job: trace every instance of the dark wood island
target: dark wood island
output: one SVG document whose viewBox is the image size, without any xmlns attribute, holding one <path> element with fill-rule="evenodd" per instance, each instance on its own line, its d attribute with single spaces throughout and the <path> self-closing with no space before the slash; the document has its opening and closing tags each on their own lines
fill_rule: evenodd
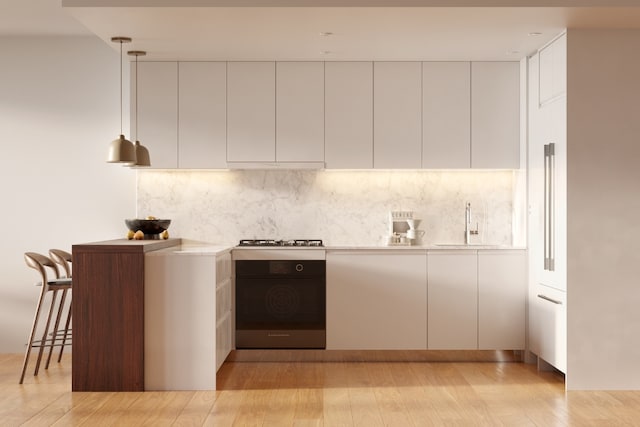
<svg viewBox="0 0 640 427">
<path fill-rule="evenodd" d="M 130 240 L 123 239 L 73 245 L 73 298 L 72 391 L 144 391 L 144 274 L 145 253 L 179 245 L 181 239 L 155 240 Z"/>
</svg>

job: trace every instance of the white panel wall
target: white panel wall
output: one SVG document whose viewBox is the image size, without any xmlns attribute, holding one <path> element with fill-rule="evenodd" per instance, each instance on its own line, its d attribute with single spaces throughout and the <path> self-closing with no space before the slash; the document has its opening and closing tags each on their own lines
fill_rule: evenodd
<svg viewBox="0 0 640 427">
<path fill-rule="evenodd" d="M 640 333 L 640 281 L 639 277 L 640 253 L 638 246 L 640 239 L 640 125 L 638 103 L 640 96 L 640 57 L 629 52 L 638 52 L 640 45 L 640 30 L 569 30 L 567 35 L 568 49 L 567 77 L 568 125 L 567 167 L 568 199 L 567 252 L 568 258 L 567 283 L 568 348 L 567 389 L 640 389 L 640 346 L 638 338 Z"/>
<path fill-rule="evenodd" d="M 49 248 L 57 247 L 71 251 L 71 244 L 112 238 L 125 234 L 124 218 L 135 216 L 135 171 L 105 162 L 110 141 L 116 138 L 120 132 L 119 95 L 119 58 L 113 47 L 94 37 L 0 38 L 0 55 L 2 59 L 0 70 L 0 128 L 2 132 L 3 163 L 0 169 L 0 196 L 2 200 L 0 254 L 2 261 L 2 284 L 0 288 L 0 353 L 22 353 L 30 329 L 39 289 L 33 285 L 38 273 L 26 267 L 22 256 L 25 251 L 47 252 Z M 130 129 L 126 121 L 122 129 Z M 128 108 L 123 115 L 128 118 Z"/>
</svg>

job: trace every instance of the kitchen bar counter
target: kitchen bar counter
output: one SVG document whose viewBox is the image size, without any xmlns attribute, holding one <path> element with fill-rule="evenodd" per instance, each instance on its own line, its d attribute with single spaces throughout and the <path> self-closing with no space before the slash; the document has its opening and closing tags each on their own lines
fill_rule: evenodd
<svg viewBox="0 0 640 427">
<path fill-rule="evenodd" d="M 181 245 L 181 239 L 155 240 L 133 240 L 120 239 L 73 245 L 73 298 L 72 391 L 144 391 L 144 276 L 145 254 Z"/>
</svg>

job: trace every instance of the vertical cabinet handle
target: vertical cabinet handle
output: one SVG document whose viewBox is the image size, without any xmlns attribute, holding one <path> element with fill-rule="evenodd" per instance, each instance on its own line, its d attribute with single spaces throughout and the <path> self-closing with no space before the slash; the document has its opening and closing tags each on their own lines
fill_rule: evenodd
<svg viewBox="0 0 640 427">
<path fill-rule="evenodd" d="M 544 269 L 548 271 L 555 271 L 555 193 L 555 143 L 544 144 Z"/>
</svg>

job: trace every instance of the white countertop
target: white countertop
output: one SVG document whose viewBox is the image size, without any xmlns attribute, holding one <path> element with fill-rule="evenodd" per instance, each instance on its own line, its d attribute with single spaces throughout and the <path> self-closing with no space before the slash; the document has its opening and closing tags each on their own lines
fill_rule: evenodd
<svg viewBox="0 0 640 427">
<path fill-rule="evenodd" d="M 424 250 L 523 250 L 527 248 L 521 246 L 473 244 L 469 245 L 459 244 L 436 244 L 432 245 L 402 245 L 386 246 L 382 245 L 378 246 L 372 246 L 340 245 L 324 247 L 327 250 L 384 250 L 397 251 Z"/>
<path fill-rule="evenodd" d="M 170 253 L 179 254 L 202 255 L 218 255 L 235 250 L 245 250 L 249 251 L 266 250 L 313 250 L 336 251 L 357 251 L 361 250 L 384 251 L 413 251 L 464 250 L 525 250 L 527 247 L 519 246 L 480 244 L 441 244 L 419 245 L 396 245 L 392 246 L 378 245 L 332 245 L 320 247 L 281 247 L 277 246 L 273 247 L 264 246 L 260 247 L 236 246 L 219 245 L 205 242 L 183 240 L 181 245 L 160 250 L 153 253 L 162 254 Z"/>
</svg>

